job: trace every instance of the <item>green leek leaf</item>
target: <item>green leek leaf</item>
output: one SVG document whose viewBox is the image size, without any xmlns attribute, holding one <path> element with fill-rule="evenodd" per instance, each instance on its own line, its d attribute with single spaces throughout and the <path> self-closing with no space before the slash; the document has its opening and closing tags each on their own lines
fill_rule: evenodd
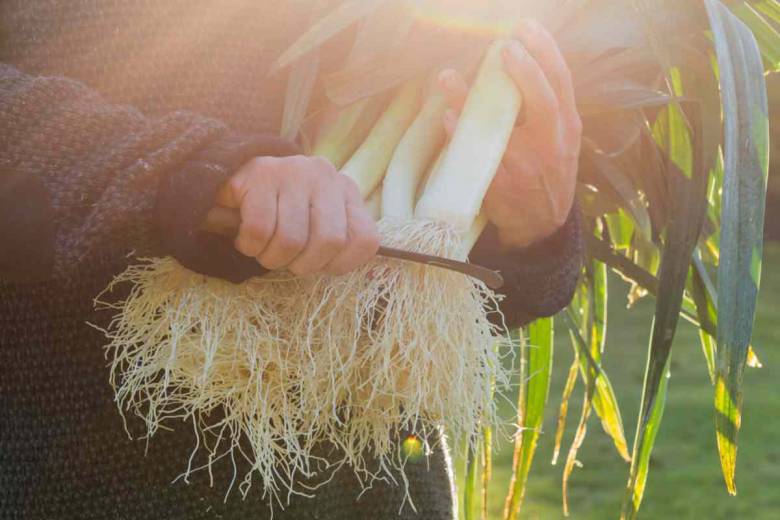
<svg viewBox="0 0 780 520">
<path fill-rule="evenodd" d="M 718 61 L 724 112 L 724 175 L 721 220 L 721 246 L 718 270 L 718 292 L 717 369 L 715 389 L 716 433 L 724 477 L 729 493 L 736 494 L 735 480 L 737 435 L 741 423 L 742 380 L 747 360 L 760 279 L 763 242 L 763 226 L 768 166 L 768 114 L 766 89 L 760 52 L 755 38 L 748 28 L 722 4 L 714 0 L 705 0 L 710 19 Z"/>
<path fill-rule="evenodd" d="M 702 228 L 707 203 L 706 194 L 708 172 L 703 154 L 701 107 L 695 103 L 687 103 L 685 112 L 681 103 L 671 103 L 657 118 L 653 128 L 654 137 L 667 156 L 667 175 L 672 201 L 659 274 L 659 282 L 641 405 L 633 449 L 632 462 L 621 514 L 622 519 L 635 519 L 641 502 L 649 469 L 649 461 L 663 412 L 672 343 L 682 307 L 685 284 L 692 254 Z M 683 73 L 674 67 L 669 72 L 669 81 L 675 95 L 683 96 Z"/>
<path fill-rule="evenodd" d="M 518 402 L 520 425 L 515 440 L 512 480 L 506 500 L 504 514 L 504 520 L 513 520 L 519 513 L 525 493 L 527 480 L 535 452 L 537 441 L 542 429 L 545 408 L 549 392 L 553 362 L 553 341 L 554 335 L 553 318 L 538 319 L 528 326 L 528 343 L 524 350 L 527 352 L 527 377 L 522 381 Z"/>
</svg>

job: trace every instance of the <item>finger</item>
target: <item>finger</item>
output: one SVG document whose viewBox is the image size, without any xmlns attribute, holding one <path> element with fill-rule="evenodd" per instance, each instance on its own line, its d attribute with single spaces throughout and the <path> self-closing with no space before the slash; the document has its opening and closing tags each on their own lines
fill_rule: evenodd
<svg viewBox="0 0 780 520">
<path fill-rule="evenodd" d="M 295 259 L 305 248 L 309 237 L 310 219 L 310 193 L 299 186 L 289 185 L 280 190 L 278 200 L 276 226 L 272 237 L 266 248 L 257 257 L 260 264 L 271 270 L 280 269 L 292 263 Z"/>
<path fill-rule="evenodd" d="M 240 202 L 238 198 L 231 187 L 229 183 L 224 183 L 220 188 L 217 193 L 216 200 L 216 204 L 220 206 L 231 208 L 240 208 Z"/>
<path fill-rule="evenodd" d="M 517 205 L 523 203 L 527 210 L 530 201 L 535 199 L 536 193 L 527 189 L 528 182 L 527 175 L 517 170 L 510 173 L 503 163 L 499 167 L 484 200 L 483 208 L 491 222 L 495 224 L 498 229 L 511 234 L 514 239 L 512 244 L 520 243 L 522 238 L 531 235 L 533 230 L 539 228 L 539 222 L 532 219 L 517 219 Z M 516 196 L 506 196 L 512 193 Z"/>
<path fill-rule="evenodd" d="M 445 113 L 443 117 L 443 123 L 448 139 L 452 137 L 456 128 L 458 119 L 458 113 L 452 109 L 448 109 Z"/>
<path fill-rule="evenodd" d="M 552 85 L 562 106 L 566 110 L 576 110 L 576 103 L 571 72 L 554 37 L 546 30 L 542 24 L 534 20 L 523 20 L 517 30 L 517 34 L 526 49 L 539 65 Z"/>
<path fill-rule="evenodd" d="M 244 196 L 244 202 L 240 204 L 241 222 L 234 244 L 237 250 L 248 257 L 257 257 L 267 246 L 275 231 L 277 214 L 277 196 L 275 191 L 268 190 L 263 192 L 249 193 Z"/>
<path fill-rule="evenodd" d="M 453 69 L 444 69 L 439 74 L 437 80 L 439 87 L 445 95 L 449 107 L 457 112 L 461 111 L 468 94 L 468 85 L 460 73 Z"/>
<path fill-rule="evenodd" d="M 542 69 L 533 57 L 526 51 L 521 43 L 517 41 L 512 41 L 505 46 L 502 53 L 505 68 L 522 93 L 524 106 L 527 118 L 526 122 L 527 126 L 540 124 L 548 126 L 558 122 L 559 101 L 553 88 Z"/>
<path fill-rule="evenodd" d="M 230 177 L 230 179 L 221 186 L 217 193 L 216 200 L 216 204 L 222 206 L 232 208 L 240 208 L 242 200 L 248 190 L 249 170 L 250 166 L 247 164 Z"/>
<path fill-rule="evenodd" d="M 320 271 L 343 250 L 347 243 L 347 218 L 345 206 L 345 200 L 341 189 L 333 182 L 324 182 L 319 184 L 312 197 L 310 216 L 310 232 L 308 241 L 304 250 L 288 267 L 291 272 L 300 276 L 311 274 Z"/>
<path fill-rule="evenodd" d="M 569 214 L 573 201 L 576 182 L 557 182 L 555 178 L 545 176 L 543 168 L 535 167 L 524 169 L 515 167 L 508 169 L 503 163 L 497 172 L 485 197 L 484 205 L 490 219 L 501 227 L 509 229 L 528 228 L 542 232 L 552 231 L 564 223 Z M 516 219 L 517 209 L 520 205 L 525 206 L 527 214 L 536 214 L 538 218 L 525 221 Z"/>
<path fill-rule="evenodd" d="M 366 263 L 376 256 L 379 246 L 379 236 L 375 222 L 364 205 L 358 205 L 347 203 L 346 210 L 348 224 L 348 242 L 345 248 L 332 260 L 324 267 L 325 271 L 334 274 L 344 274 Z"/>
</svg>

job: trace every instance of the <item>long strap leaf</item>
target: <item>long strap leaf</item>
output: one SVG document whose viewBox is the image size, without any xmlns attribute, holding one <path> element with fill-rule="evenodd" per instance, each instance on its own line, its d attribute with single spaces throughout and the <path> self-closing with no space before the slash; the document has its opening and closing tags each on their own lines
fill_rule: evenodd
<svg viewBox="0 0 780 520">
<path fill-rule="evenodd" d="M 600 369 L 588 350 L 587 346 L 578 329 L 575 322 L 566 312 L 562 316 L 568 327 L 571 342 L 576 352 L 580 352 L 579 358 L 584 365 L 583 377 L 585 385 L 581 413 L 572 443 L 569 449 L 565 463 L 562 478 L 562 499 L 564 516 L 569 516 L 568 495 L 568 485 L 570 477 L 577 462 L 576 458 L 587 432 L 587 422 L 591 414 L 596 386 L 595 381 L 600 372 Z"/>
<path fill-rule="evenodd" d="M 721 248 L 718 272 L 718 292 L 717 369 L 715 390 L 716 432 L 722 468 L 729 493 L 736 494 L 735 476 L 737 435 L 741 422 L 742 391 L 741 386 L 753 324 L 761 271 L 764 210 L 768 167 L 768 113 L 766 91 L 760 52 L 754 36 L 747 27 L 722 4 L 714 0 L 705 0 L 712 29 L 719 68 L 724 122 L 724 177 L 721 222 Z"/>
<path fill-rule="evenodd" d="M 623 503 L 621 519 L 634 519 L 641 503 L 648 472 L 650 456 L 662 417 L 666 391 L 668 369 L 672 343 L 682 307 L 685 285 L 692 254 L 701 230 L 706 208 L 707 171 L 703 155 L 700 107 L 694 103 L 688 103 L 689 110 L 683 112 L 681 104 L 673 103 L 657 117 L 653 133 L 668 157 L 667 174 L 670 184 L 673 201 L 659 275 L 659 284 L 641 405 L 633 450 L 631 469 Z M 682 96 L 682 78 L 678 69 L 671 69 L 670 82 L 676 96 Z"/>
<path fill-rule="evenodd" d="M 280 133 L 281 137 L 291 141 L 296 139 L 306 117 L 320 68 L 320 60 L 319 49 L 315 48 L 301 59 L 293 64 L 288 77 L 287 82 Z M 319 2 L 313 7 L 310 17 L 310 23 L 314 24 L 324 8 L 323 3 Z"/>
<path fill-rule="evenodd" d="M 717 304 L 708 288 L 709 275 L 701 260 L 697 255 L 694 259 L 691 269 L 689 285 L 689 291 L 694 299 L 697 315 L 700 322 L 699 335 L 710 378 L 713 384 L 715 383 L 715 359 L 717 347 L 715 338 L 712 333 L 716 329 L 717 317 Z"/>
<path fill-rule="evenodd" d="M 383 3 L 389 0 L 345 0 L 328 14 L 314 22 L 277 60 L 272 72 L 287 66 L 313 50 L 354 23 L 372 12 Z"/>
<path fill-rule="evenodd" d="M 553 454 L 551 464 L 556 466 L 560 450 L 568 413 L 568 406 L 571 395 L 576 385 L 579 363 L 578 355 L 575 351 L 575 357 L 569 369 L 560 404 L 557 423 Z"/>
<path fill-rule="evenodd" d="M 749 28 L 756 38 L 768 70 L 775 72 L 780 70 L 780 35 L 770 23 L 753 7 L 748 3 L 744 3 L 736 7 L 732 10 Z"/>
<path fill-rule="evenodd" d="M 618 452 L 625 461 L 630 460 L 620 411 L 615 394 L 610 381 L 603 369 L 601 363 L 606 343 L 607 312 L 608 306 L 607 265 L 600 262 L 593 262 L 587 274 L 589 302 L 588 320 L 590 351 L 591 356 L 598 365 L 595 381 L 596 388 L 593 403 L 594 408 L 601 421 L 602 427 L 607 434 L 612 438 Z"/>
<path fill-rule="evenodd" d="M 581 378 L 586 385 L 586 392 L 591 397 L 586 401 L 587 407 L 596 409 L 604 430 L 611 438 L 620 456 L 626 461 L 630 459 L 623 429 L 622 419 L 613 388 L 606 373 L 600 365 L 601 353 L 598 347 L 598 340 L 594 340 L 594 329 L 599 326 L 597 321 L 590 317 L 586 318 L 586 331 L 590 328 L 587 341 L 578 326 L 574 317 L 570 316 L 574 308 L 584 309 L 595 307 L 586 284 L 580 287 L 580 296 L 586 303 L 569 308 L 567 313 L 561 314 L 570 331 L 570 338 L 578 360 Z M 589 341 L 592 346 L 589 350 Z M 593 387 L 591 391 L 589 384 Z"/>
<path fill-rule="evenodd" d="M 553 318 L 539 319 L 528 326 L 528 342 L 524 350 L 527 352 L 527 369 L 528 377 L 522 382 L 518 401 L 519 415 L 519 431 L 515 439 L 515 445 L 512 478 L 504 509 L 504 520 L 510 520 L 516 518 L 520 511 L 537 442 L 543 424 L 544 412 L 549 392 L 553 362 Z"/>
<path fill-rule="evenodd" d="M 464 489 L 464 520 L 478 520 L 480 512 L 479 501 L 480 496 L 479 489 L 480 480 L 479 477 L 479 470 L 480 466 L 479 459 L 479 444 L 471 441 L 468 451 L 466 467 L 466 479 Z"/>
</svg>

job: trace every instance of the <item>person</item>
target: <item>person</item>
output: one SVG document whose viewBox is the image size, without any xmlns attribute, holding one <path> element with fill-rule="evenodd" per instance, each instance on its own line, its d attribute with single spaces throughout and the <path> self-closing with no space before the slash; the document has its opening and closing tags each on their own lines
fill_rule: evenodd
<svg viewBox="0 0 780 520">
<path fill-rule="evenodd" d="M 0 4 L 0 312 L 0 517 L 4 519 L 150 519 L 269 518 L 271 513 L 263 489 L 251 488 L 246 497 L 225 488 L 234 473 L 230 461 L 217 461 L 212 474 L 196 471 L 186 482 L 179 478 L 191 449 L 192 429 L 187 423 L 171 425 L 148 440 L 138 422 L 123 423 L 115 407 L 100 330 L 110 318 L 94 310 L 93 301 L 115 275 L 140 257 L 172 254 L 189 269 L 238 282 L 271 269 L 287 269 L 298 275 L 347 272 L 373 258 L 379 243 L 377 229 L 352 184 L 322 158 L 302 156 L 295 145 L 273 136 L 280 120 L 285 76 L 267 74 L 273 59 L 303 31 L 311 1 L 264 2 L 259 0 L 172 0 L 165 2 L 114 0 L 8 0 Z M 528 19 L 505 50 L 505 67 L 522 92 L 526 106 L 484 204 L 491 223 L 472 253 L 473 262 L 501 270 L 506 280 L 502 310 L 512 327 L 558 312 L 571 299 L 581 267 L 582 243 L 574 195 L 581 130 L 569 71 L 553 38 L 540 23 Z M 391 482 L 377 482 L 363 491 L 348 468 L 341 468 L 310 497 L 292 496 L 284 508 L 274 507 L 274 519 L 450 519 L 455 515 L 452 474 L 443 441 L 424 462 L 406 467 L 413 507 L 405 501 L 403 489 Z M 234 243 L 198 230 L 206 213 L 216 203 L 241 210 L 242 224 Z M 442 124 L 451 132 L 468 88 L 465 78 L 453 70 L 444 70 L 437 79 L 451 106 Z M 348 47 L 349 32 L 335 39 L 332 48 Z"/>
</svg>

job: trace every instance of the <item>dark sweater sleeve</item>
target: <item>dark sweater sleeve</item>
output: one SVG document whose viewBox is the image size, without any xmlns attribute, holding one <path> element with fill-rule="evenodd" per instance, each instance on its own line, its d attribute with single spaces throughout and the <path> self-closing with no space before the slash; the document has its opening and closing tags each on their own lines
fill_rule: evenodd
<svg viewBox="0 0 780 520">
<path fill-rule="evenodd" d="M 125 255 L 133 251 L 144 255 L 154 250 L 155 230 L 154 206 L 161 174 L 175 168 L 194 153 L 220 137 L 226 131 L 222 123 L 186 111 L 176 112 L 157 118 L 148 117 L 131 107 L 109 103 L 93 90 L 78 82 L 62 77 L 44 77 L 27 75 L 8 65 L 0 64 L 0 229 L 0 279 L 15 281 L 32 281 L 55 277 L 69 277 L 95 255 Z"/>
<path fill-rule="evenodd" d="M 582 266 L 584 249 L 581 229 L 579 208 L 575 203 L 566 222 L 551 236 L 529 247 L 507 250 L 501 247 L 495 227 L 489 225 L 476 244 L 470 256 L 472 262 L 501 272 L 505 281 L 504 287 L 497 292 L 502 293 L 504 298 L 499 305 L 508 326 L 514 328 L 527 324 L 537 318 L 552 316 L 569 304 L 574 293 Z"/>
</svg>

